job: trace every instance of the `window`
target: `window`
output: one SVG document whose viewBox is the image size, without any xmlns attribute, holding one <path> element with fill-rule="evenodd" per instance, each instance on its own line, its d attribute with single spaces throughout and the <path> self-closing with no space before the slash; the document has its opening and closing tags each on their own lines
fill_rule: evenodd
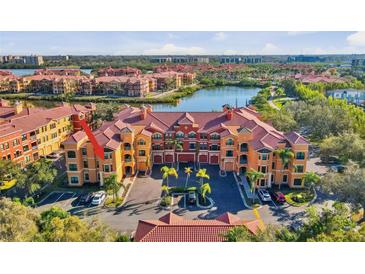
<svg viewBox="0 0 365 274">
<path fill-rule="evenodd" d="M 124 143 L 124 150 L 128 151 L 131 150 L 131 144 L 129 143 Z"/>
<path fill-rule="evenodd" d="M 176 138 L 179 139 L 184 138 L 184 133 L 182 132 L 177 132 L 176 134 Z"/>
<path fill-rule="evenodd" d="M 152 150 L 161 150 L 161 146 L 158 144 L 154 145 L 152 145 Z"/>
<path fill-rule="evenodd" d="M 165 139 L 172 139 L 173 134 L 171 133 L 166 133 L 165 135 Z"/>
<path fill-rule="evenodd" d="M 96 164 L 96 168 L 99 168 L 99 161 L 97 159 Z"/>
<path fill-rule="evenodd" d="M 168 150 L 172 150 L 173 148 L 173 144 L 171 143 L 165 143 L 165 149 Z"/>
<path fill-rule="evenodd" d="M 210 139 L 213 140 L 219 140 L 220 139 L 220 135 L 217 133 L 214 133 L 210 134 Z"/>
<path fill-rule="evenodd" d="M 288 180 L 288 177 L 289 176 L 285 175 L 283 177 L 283 181 L 285 184 Z"/>
<path fill-rule="evenodd" d="M 77 164 L 69 164 L 69 171 L 77 171 Z"/>
<path fill-rule="evenodd" d="M 248 150 L 248 144 L 246 143 L 242 143 L 240 146 L 240 151 L 243 152 L 247 152 Z"/>
<path fill-rule="evenodd" d="M 131 155 L 127 154 L 124 156 L 125 163 L 126 162 L 131 162 L 132 158 Z"/>
<path fill-rule="evenodd" d="M 226 157 L 233 157 L 233 150 L 227 150 L 226 153 Z"/>
<path fill-rule="evenodd" d="M 269 154 L 265 153 L 260 153 L 259 155 L 259 159 L 262 160 L 266 161 L 267 160 L 269 159 Z"/>
<path fill-rule="evenodd" d="M 84 181 L 89 182 L 89 174 L 88 173 L 84 173 Z"/>
<path fill-rule="evenodd" d="M 274 175 L 272 173 L 271 178 L 271 182 L 274 183 Z"/>
<path fill-rule="evenodd" d="M 51 135 L 51 139 L 53 139 L 57 138 L 57 133 L 52 133 Z"/>
<path fill-rule="evenodd" d="M 79 184 L 79 178 L 75 176 L 72 176 L 70 179 L 70 183 L 73 184 Z"/>
<path fill-rule="evenodd" d="M 304 171 L 304 166 L 302 165 L 295 165 L 295 172 L 298 173 L 303 173 Z"/>
<path fill-rule="evenodd" d="M 297 152 L 296 155 L 296 159 L 300 160 L 304 160 L 305 158 L 305 153 L 303 152 Z"/>
<path fill-rule="evenodd" d="M 247 164 L 247 155 L 241 155 L 240 158 L 240 164 Z"/>
<path fill-rule="evenodd" d="M 75 151 L 68 151 L 67 153 L 67 157 L 70 158 L 76 158 L 76 154 Z"/>
<path fill-rule="evenodd" d="M 23 134 L 22 137 L 22 141 L 25 141 L 27 139 L 27 135 L 25 134 Z"/>
<path fill-rule="evenodd" d="M 200 139 L 207 139 L 207 134 L 205 133 L 200 133 Z"/>
<path fill-rule="evenodd" d="M 14 139 L 16 140 L 13 140 L 13 146 L 16 146 L 20 144 L 18 143 L 20 143 L 18 139 Z"/>
<path fill-rule="evenodd" d="M 103 167 L 103 171 L 108 173 L 109 172 L 113 171 L 112 170 L 112 166 L 107 164 L 106 163 Z"/>
<path fill-rule="evenodd" d="M 104 157 L 105 161 L 107 159 L 112 159 L 112 152 L 105 152 L 104 150 Z"/>
<path fill-rule="evenodd" d="M 275 169 L 275 162 L 272 162 L 272 169 Z"/>
<path fill-rule="evenodd" d="M 200 150 L 207 150 L 208 148 L 207 144 L 206 143 L 202 143 L 198 146 L 200 146 Z"/>
<path fill-rule="evenodd" d="M 139 150 L 138 155 L 141 156 L 145 156 L 146 154 L 145 150 Z"/>
<path fill-rule="evenodd" d="M 196 133 L 194 132 L 190 132 L 189 131 L 188 138 L 193 139 L 197 138 L 196 137 Z"/>
<path fill-rule="evenodd" d="M 56 124 L 54 123 L 50 125 L 50 129 L 52 129 L 56 128 Z"/>
<path fill-rule="evenodd" d="M 81 148 L 82 155 L 85 156 L 87 155 L 87 149 L 85 148 Z"/>
<path fill-rule="evenodd" d="M 192 142 L 190 143 L 189 144 L 189 150 L 195 150 L 196 147 L 196 143 Z"/>
<path fill-rule="evenodd" d="M 260 182 L 260 186 L 263 187 L 266 185 L 266 180 L 265 179 L 261 179 Z"/>
<path fill-rule="evenodd" d="M 219 149 L 219 145 L 215 144 L 213 144 L 210 146 L 210 150 L 214 151 L 218 151 Z"/>
<path fill-rule="evenodd" d="M 265 166 L 261 166 L 261 171 L 262 173 L 266 173 L 267 171 L 267 167 Z"/>
<path fill-rule="evenodd" d="M 23 146 L 23 151 L 25 152 L 29 150 L 29 146 L 28 145 L 24 145 L 26 146 Z"/>
<path fill-rule="evenodd" d="M 31 159 L 30 156 L 26 155 L 28 156 L 25 156 L 25 162 L 28 163 L 32 160 Z"/>
<path fill-rule="evenodd" d="M 139 139 L 137 143 L 139 144 L 137 145 L 146 145 L 146 143 L 144 139 Z"/>
<path fill-rule="evenodd" d="M 84 168 L 88 168 L 88 161 L 84 160 L 86 161 L 83 161 L 83 164 Z"/>
<path fill-rule="evenodd" d="M 286 171 L 289 167 L 289 164 L 287 162 L 284 166 L 284 168 Z"/>
<path fill-rule="evenodd" d="M 231 146 L 235 144 L 234 143 L 233 139 L 227 139 L 226 144 L 227 146 Z"/>
<path fill-rule="evenodd" d="M 153 141 L 154 140 L 158 140 L 162 139 L 162 134 L 158 133 L 154 133 L 152 136 Z"/>
<path fill-rule="evenodd" d="M 295 178 L 293 182 L 294 186 L 301 186 L 302 184 L 302 179 L 296 178 L 296 180 Z"/>
</svg>

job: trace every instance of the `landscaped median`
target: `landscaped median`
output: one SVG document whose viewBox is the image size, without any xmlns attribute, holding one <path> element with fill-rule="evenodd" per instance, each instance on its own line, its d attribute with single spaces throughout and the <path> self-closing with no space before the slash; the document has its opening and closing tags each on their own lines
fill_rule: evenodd
<svg viewBox="0 0 365 274">
<path fill-rule="evenodd" d="M 291 205 L 297 207 L 308 205 L 315 197 L 315 195 L 314 191 L 306 190 L 301 190 L 299 191 L 296 190 L 292 191 L 288 192 L 290 193 L 285 194 L 286 202 Z"/>
</svg>

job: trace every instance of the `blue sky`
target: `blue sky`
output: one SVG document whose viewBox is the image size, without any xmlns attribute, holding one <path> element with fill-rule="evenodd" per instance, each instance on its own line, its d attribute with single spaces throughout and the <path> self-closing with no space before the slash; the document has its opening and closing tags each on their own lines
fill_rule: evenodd
<svg viewBox="0 0 365 274">
<path fill-rule="evenodd" d="M 154 32 L 0 32 L 0 55 L 14 54 L 36 54 L 49 55 L 68 54 L 72 55 L 95 54 L 126 55 L 142 54 L 147 55 L 170 54 L 320 54 L 365 53 L 365 32 L 235 32 L 159 32 Z"/>
</svg>

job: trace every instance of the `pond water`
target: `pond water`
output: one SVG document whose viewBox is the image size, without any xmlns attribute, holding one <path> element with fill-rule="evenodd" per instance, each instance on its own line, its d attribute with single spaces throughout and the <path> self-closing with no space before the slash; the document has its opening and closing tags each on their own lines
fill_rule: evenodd
<svg viewBox="0 0 365 274">
<path fill-rule="evenodd" d="M 11 71 L 14 75 L 19 76 L 33 75 L 36 69 L 0 69 L 3 70 Z M 86 73 L 89 74 L 91 73 L 91 69 L 82 69 L 80 70 Z M 57 69 L 63 69 L 61 68 L 54 68 Z"/>
<path fill-rule="evenodd" d="M 182 98 L 177 105 L 163 104 L 153 104 L 153 111 L 166 111 L 170 112 L 175 111 L 221 111 L 224 104 L 229 104 L 233 106 L 237 106 L 241 107 L 246 105 L 258 92 L 261 89 L 257 88 L 247 88 L 231 86 L 222 86 L 224 87 L 219 87 L 200 89 L 190 96 Z"/>
<path fill-rule="evenodd" d="M 227 104 L 234 106 L 243 107 L 257 94 L 260 88 L 248 88 L 229 86 L 225 86 L 221 87 L 200 89 L 190 96 L 182 98 L 176 105 L 168 104 L 153 104 L 153 111 L 164 111 L 168 112 L 179 111 L 222 111 L 222 105 Z M 46 101 L 41 100 L 37 101 L 29 100 L 31 101 L 24 100 L 23 102 L 25 106 L 33 106 L 50 108 L 61 104 L 60 102 Z M 10 101 L 14 103 L 14 99 Z"/>
</svg>

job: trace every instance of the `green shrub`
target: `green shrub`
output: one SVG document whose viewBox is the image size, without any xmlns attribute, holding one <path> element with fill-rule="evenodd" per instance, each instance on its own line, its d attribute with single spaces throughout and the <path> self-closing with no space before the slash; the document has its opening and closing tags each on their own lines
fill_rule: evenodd
<svg viewBox="0 0 365 274">
<path fill-rule="evenodd" d="M 161 200 L 160 205 L 165 207 L 170 206 L 171 206 L 172 201 L 172 197 L 170 196 L 164 196 Z"/>
</svg>

